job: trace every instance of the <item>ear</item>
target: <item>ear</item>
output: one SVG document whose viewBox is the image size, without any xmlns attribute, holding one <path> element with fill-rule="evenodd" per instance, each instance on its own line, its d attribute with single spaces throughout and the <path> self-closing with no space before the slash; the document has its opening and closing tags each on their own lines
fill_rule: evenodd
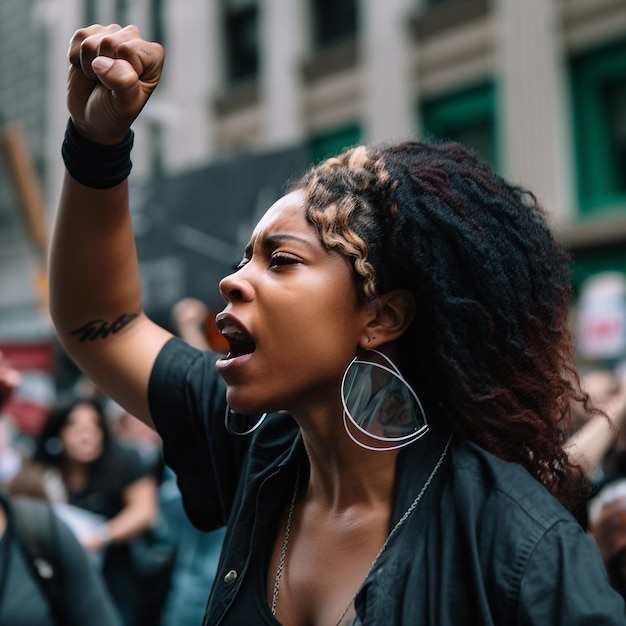
<svg viewBox="0 0 626 626">
<path fill-rule="evenodd" d="M 359 344 L 361 348 L 369 350 L 395 340 L 402 336 L 414 320 L 416 307 L 414 297 L 407 289 L 397 289 L 377 297 L 370 303 L 371 311 L 371 318 L 364 330 Z"/>
</svg>

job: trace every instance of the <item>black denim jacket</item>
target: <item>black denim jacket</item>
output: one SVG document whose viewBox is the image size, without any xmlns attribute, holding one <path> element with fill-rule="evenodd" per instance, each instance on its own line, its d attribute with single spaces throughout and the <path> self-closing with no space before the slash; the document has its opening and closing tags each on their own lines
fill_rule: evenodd
<svg viewBox="0 0 626 626">
<path fill-rule="evenodd" d="M 368 577 L 355 603 L 362 625 L 461 626 L 566 626 L 609 626 L 626 624 L 623 600 L 609 585 L 597 547 L 576 521 L 537 481 L 518 465 L 502 461 L 459 435 L 455 435 L 443 464 L 416 508 L 387 548 Z M 288 414 L 273 414 L 252 436 L 245 438 L 230 436 L 224 428 L 224 386 L 214 370 L 214 358 L 174 339 L 164 347 L 153 369 L 149 393 L 152 416 L 164 440 L 165 461 L 177 474 L 188 516 L 198 527 L 206 530 L 228 523 L 228 527 L 217 576 L 203 624 L 240 624 L 235 606 L 252 601 L 237 595 L 257 558 L 276 534 L 271 524 L 289 500 L 298 463 L 307 461 L 296 424 Z M 409 507 L 439 458 L 450 433 L 430 415 L 430 433 L 399 453 L 391 528 Z"/>
</svg>

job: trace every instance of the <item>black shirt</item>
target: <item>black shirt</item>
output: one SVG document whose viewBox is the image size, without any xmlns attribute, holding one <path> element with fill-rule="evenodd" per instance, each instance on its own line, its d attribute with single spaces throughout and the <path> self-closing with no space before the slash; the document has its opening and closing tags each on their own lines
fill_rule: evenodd
<svg viewBox="0 0 626 626">
<path fill-rule="evenodd" d="M 610 587 L 597 547 L 571 515 L 523 467 L 497 458 L 456 433 L 444 462 L 416 508 L 373 568 L 356 600 L 357 613 L 363 625 L 554 626 L 605 626 L 626 624 L 623 599 Z M 275 539 L 277 515 L 288 505 L 298 464 L 307 462 L 297 425 L 288 414 L 272 414 L 255 433 L 246 439 L 229 435 L 224 428 L 224 386 L 214 369 L 214 356 L 196 350 L 173 338 L 162 350 L 153 369 L 149 393 L 152 416 L 162 436 L 166 463 L 176 472 L 189 518 L 200 528 L 208 529 L 229 522 L 221 559 L 204 621 L 204 625 L 263 623 L 247 617 L 254 601 L 254 583 L 260 567 L 266 569 L 265 549 Z M 431 414 L 429 434 L 399 453 L 391 527 L 403 516 L 438 460 L 450 434 Z"/>
</svg>

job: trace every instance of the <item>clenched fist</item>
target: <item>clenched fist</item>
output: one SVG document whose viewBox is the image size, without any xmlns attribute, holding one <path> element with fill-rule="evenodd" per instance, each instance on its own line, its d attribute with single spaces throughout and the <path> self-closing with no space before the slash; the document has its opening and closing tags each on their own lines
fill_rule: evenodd
<svg viewBox="0 0 626 626">
<path fill-rule="evenodd" d="M 156 87 L 160 78 L 164 60 L 164 50 L 160 44 L 143 40 L 138 27 L 113 25 L 105 26 L 93 25 L 76 31 L 70 42 L 69 53 L 70 66 L 68 80 L 67 105 L 75 126 L 80 133 L 89 140 L 103 144 L 117 144 L 123 140 L 132 124 Z"/>
</svg>

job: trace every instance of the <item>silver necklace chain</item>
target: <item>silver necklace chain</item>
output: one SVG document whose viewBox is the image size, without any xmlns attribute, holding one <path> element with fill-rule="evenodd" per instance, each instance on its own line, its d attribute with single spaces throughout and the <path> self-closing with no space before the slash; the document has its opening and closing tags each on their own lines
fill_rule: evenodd
<svg viewBox="0 0 626 626">
<path fill-rule="evenodd" d="M 421 489 L 409 507 L 395 525 L 369 567 L 361 583 L 338 619 L 336 626 L 340 626 L 366 580 L 376 565 L 392 538 L 416 508 L 441 466 L 447 454 L 452 438 L 452 433 L 447 441 L 439 458 Z M 301 469 L 299 465 L 297 473 L 293 495 L 289 507 L 279 562 L 275 577 L 272 597 L 271 614 L 275 616 L 280 585 L 284 568 L 291 527 L 298 491 Z"/>
<path fill-rule="evenodd" d="M 294 489 L 288 513 L 279 562 L 276 573 L 274 583 L 272 598 L 271 613 L 275 617 L 279 589 L 284 567 L 291 526 L 292 519 L 295 507 L 300 479 L 301 469 L 301 463 L 298 467 Z"/>
</svg>

